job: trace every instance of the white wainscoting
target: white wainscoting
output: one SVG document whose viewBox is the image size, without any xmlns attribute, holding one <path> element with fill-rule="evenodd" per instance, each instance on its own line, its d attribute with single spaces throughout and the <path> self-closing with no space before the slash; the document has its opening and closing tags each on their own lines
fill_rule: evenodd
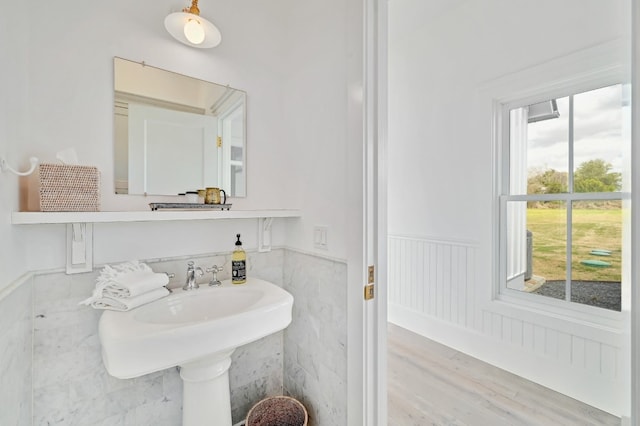
<svg viewBox="0 0 640 426">
<path fill-rule="evenodd" d="M 551 315 L 514 305 L 482 299 L 489 292 L 478 290 L 478 286 L 491 284 L 477 279 L 476 268 L 478 248 L 473 242 L 450 241 L 417 237 L 390 235 L 388 242 L 388 289 L 389 321 L 400 326 L 449 346 L 618 416 L 627 415 L 629 402 L 627 359 L 623 331 Z"/>
<path fill-rule="evenodd" d="M 416 238 L 391 236 L 389 240 L 389 261 L 388 265 L 389 275 L 389 303 L 413 310 L 423 314 L 466 327 L 473 327 L 474 315 L 474 283 L 475 246 L 465 243 L 431 240 Z"/>
</svg>

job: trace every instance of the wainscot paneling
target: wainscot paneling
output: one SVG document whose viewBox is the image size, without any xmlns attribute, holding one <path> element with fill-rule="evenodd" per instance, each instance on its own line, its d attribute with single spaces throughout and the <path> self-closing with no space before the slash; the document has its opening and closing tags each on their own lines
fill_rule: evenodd
<svg viewBox="0 0 640 426">
<path fill-rule="evenodd" d="M 465 326 L 472 326 L 474 292 L 473 281 L 475 247 L 470 244 L 448 242 L 405 237 L 389 237 L 389 302 L 446 321 Z"/>
<path fill-rule="evenodd" d="M 624 333 L 620 330 L 538 312 L 513 305 L 505 309 L 505 303 L 482 299 L 489 291 L 478 287 L 492 284 L 486 280 L 479 279 L 476 267 L 478 249 L 475 243 L 407 236 L 388 236 L 388 287 L 389 321 L 429 338 L 435 340 L 616 415 L 625 415 L 628 398 L 626 387 L 628 371 L 624 363 Z"/>
</svg>

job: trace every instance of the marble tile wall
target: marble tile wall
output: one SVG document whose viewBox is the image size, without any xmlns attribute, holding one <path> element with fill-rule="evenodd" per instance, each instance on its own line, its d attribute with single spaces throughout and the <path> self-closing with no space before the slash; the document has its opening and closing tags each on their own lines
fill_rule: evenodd
<svg viewBox="0 0 640 426">
<path fill-rule="evenodd" d="M 28 278 L 17 287 L 0 292 L 0 415 L 0 425 L 30 425 L 32 416 L 31 397 L 32 389 L 31 382 L 32 360 L 32 322 L 31 317 L 32 295 L 32 279 Z"/>
<path fill-rule="evenodd" d="M 284 259 L 284 288 L 294 296 L 293 315 L 292 323 L 284 332 L 284 385 L 285 393 L 299 399 L 306 407 L 310 417 L 309 426 L 343 426 L 347 424 L 347 345 L 347 264 L 287 250 Z"/>
<path fill-rule="evenodd" d="M 33 425 L 159 425 L 175 426 L 181 423 L 182 382 L 175 368 L 129 380 L 116 379 L 108 375 L 102 363 L 97 329 L 100 312 L 77 304 L 91 294 L 98 271 L 89 274 L 67 275 L 61 273 L 36 275 L 34 279 L 33 407 Z M 283 336 L 281 332 L 237 349 L 232 358 L 230 381 L 233 419 L 234 423 L 243 419 L 252 405 L 266 396 L 283 394 Z M 283 250 L 275 250 L 269 253 L 248 253 L 249 274 L 281 285 Z M 148 262 L 155 271 L 175 272 L 176 276 L 170 284 L 174 287 L 182 285 L 186 269 L 186 259 L 165 259 Z M 226 267 L 219 279 L 229 278 L 229 256 L 199 256 L 192 259 L 203 267 L 217 264 Z"/>
<path fill-rule="evenodd" d="M 77 304 L 91 293 L 98 271 L 69 276 L 62 273 L 37 274 L 0 296 L 0 376 L 0 424 L 15 425 L 179 425 L 181 421 L 182 383 L 176 368 L 129 380 L 120 380 L 109 376 L 102 364 L 97 328 L 100 312 Z M 310 412 L 310 426 L 346 425 L 346 264 L 287 250 L 280 249 L 267 253 L 248 253 L 249 275 L 268 280 L 284 287 L 295 296 L 293 323 L 284 331 L 240 348 L 234 353 L 230 374 L 233 423 L 243 420 L 252 405 L 265 397 L 285 393 L 300 399 Z M 148 260 L 154 270 L 176 273 L 169 286 L 177 287 L 183 284 L 188 258 L 202 266 L 221 265 L 225 268 L 219 279 L 230 277 L 230 260 L 228 255 Z"/>
</svg>

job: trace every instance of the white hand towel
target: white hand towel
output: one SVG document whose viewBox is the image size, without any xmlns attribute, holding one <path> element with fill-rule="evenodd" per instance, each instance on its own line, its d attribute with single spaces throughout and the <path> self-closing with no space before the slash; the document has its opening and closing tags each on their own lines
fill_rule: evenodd
<svg viewBox="0 0 640 426">
<path fill-rule="evenodd" d="M 134 297 L 126 298 L 115 298 L 104 295 L 98 298 L 92 298 L 90 304 L 93 308 L 98 309 L 121 311 L 127 311 L 162 298 L 170 294 L 169 290 L 163 287 L 142 294 Z"/>
<path fill-rule="evenodd" d="M 124 273 L 120 276 L 109 279 L 98 279 L 96 289 L 100 292 L 101 290 L 103 295 L 116 298 L 123 298 L 134 297 L 155 289 L 161 288 L 168 284 L 169 280 L 167 275 L 163 273 L 155 273 L 147 271 L 134 271 Z"/>
<path fill-rule="evenodd" d="M 111 309 L 125 311 L 166 295 L 170 292 L 164 287 L 169 281 L 167 274 L 156 273 L 146 264 L 134 261 L 112 266 L 105 266 L 96 280 L 96 284 L 92 296 L 79 303 L 101 309 Z"/>
</svg>

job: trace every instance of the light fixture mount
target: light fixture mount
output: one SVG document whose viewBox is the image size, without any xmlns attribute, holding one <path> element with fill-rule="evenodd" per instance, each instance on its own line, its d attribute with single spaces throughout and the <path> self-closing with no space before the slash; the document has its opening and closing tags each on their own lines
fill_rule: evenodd
<svg viewBox="0 0 640 426">
<path fill-rule="evenodd" d="M 182 12 L 177 12 L 169 14 L 165 19 L 165 27 L 170 34 L 177 40 L 189 46 L 199 48 L 211 48 L 220 44 L 222 38 L 219 29 L 212 23 L 206 19 L 200 16 L 200 11 L 198 7 L 198 0 L 192 0 L 191 6 L 184 8 Z"/>
<path fill-rule="evenodd" d="M 198 7 L 198 0 L 192 0 L 192 3 L 190 7 L 189 8 L 185 7 L 183 10 L 183 12 L 190 13 L 196 15 L 200 15 L 200 11 Z"/>
</svg>

